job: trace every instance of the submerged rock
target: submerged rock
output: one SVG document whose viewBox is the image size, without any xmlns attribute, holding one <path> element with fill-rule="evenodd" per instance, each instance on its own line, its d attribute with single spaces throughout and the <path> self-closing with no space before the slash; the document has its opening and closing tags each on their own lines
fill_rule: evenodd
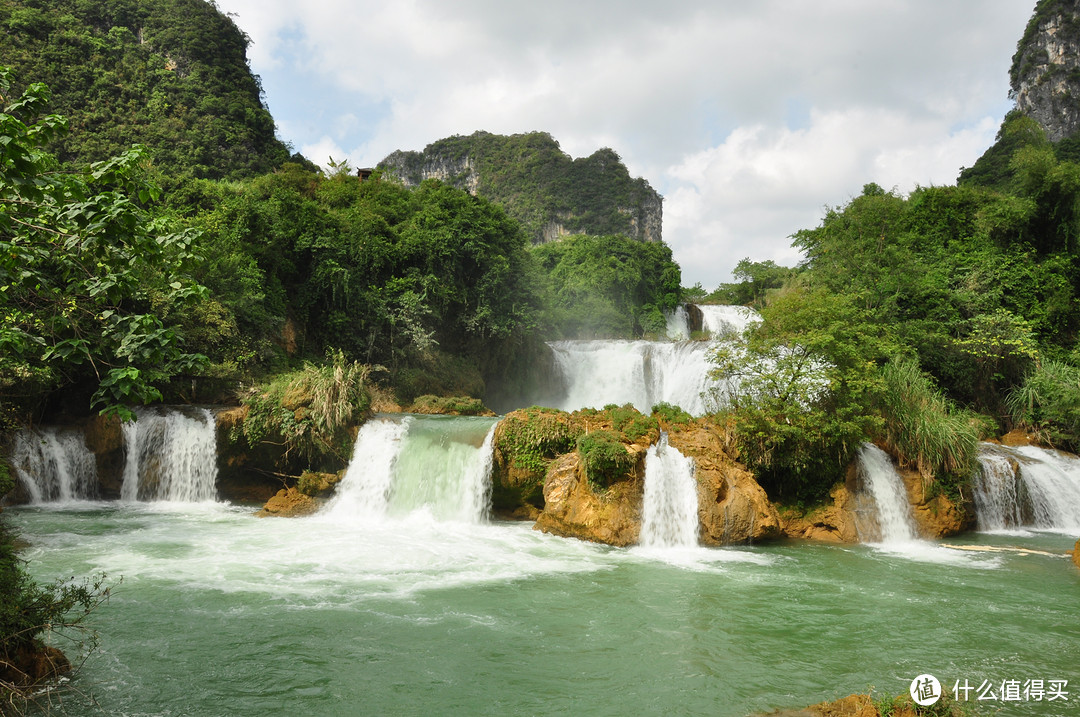
<svg viewBox="0 0 1080 717">
<path fill-rule="evenodd" d="M 311 515 L 317 511 L 320 505 L 316 499 L 301 492 L 294 487 L 282 489 L 267 501 L 264 508 L 254 514 L 258 517 L 295 517 Z"/>
</svg>

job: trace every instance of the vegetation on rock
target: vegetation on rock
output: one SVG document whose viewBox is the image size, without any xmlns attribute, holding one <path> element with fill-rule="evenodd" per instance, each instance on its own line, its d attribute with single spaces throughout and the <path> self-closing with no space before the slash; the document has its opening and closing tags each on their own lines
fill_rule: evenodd
<svg viewBox="0 0 1080 717">
<path fill-rule="evenodd" d="M 292 453 L 296 453 L 310 465 L 318 465 L 328 458 L 335 463 L 347 463 L 350 455 L 352 438 L 349 429 L 358 425 L 365 417 L 370 400 L 366 384 L 370 367 L 345 360 L 343 353 L 337 353 L 327 365 L 309 364 L 299 371 L 278 375 L 264 387 L 256 389 L 242 400 L 248 411 L 242 423 L 242 430 L 249 445 L 253 447 L 263 441 L 282 442 L 284 447 L 283 461 L 288 462 Z"/>
<path fill-rule="evenodd" d="M 245 56 L 249 39 L 211 3 L 200 0 L 38 0 L 2 0 L 0 4 L 0 64 L 10 67 L 21 83 L 43 82 L 53 89 L 53 110 L 70 118 L 73 132 L 49 138 L 48 148 L 65 165 L 79 167 L 119 155 L 135 144 L 145 145 L 156 169 L 164 177 L 247 178 L 270 171 L 289 158 L 289 149 L 274 136 L 274 121 L 264 104 L 259 79 L 250 73 Z"/>
<path fill-rule="evenodd" d="M 585 158 L 573 159 L 562 151 L 556 141 L 547 133 L 537 132 L 507 136 L 477 132 L 471 135 L 449 137 L 430 144 L 421 152 L 395 152 L 383 160 L 379 166 L 409 184 L 418 185 L 426 179 L 437 178 L 486 198 L 501 207 L 522 225 L 534 243 L 549 241 L 561 234 L 624 235 L 639 241 L 661 241 L 661 199 L 644 179 L 632 179 L 616 152 L 606 147 Z"/>
</svg>

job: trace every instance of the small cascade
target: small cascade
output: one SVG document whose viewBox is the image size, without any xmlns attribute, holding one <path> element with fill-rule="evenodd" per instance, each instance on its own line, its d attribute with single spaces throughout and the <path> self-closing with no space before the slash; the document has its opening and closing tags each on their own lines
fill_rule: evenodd
<svg viewBox="0 0 1080 717">
<path fill-rule="evenodd" d="M 136 411 L 137 420 L 124 425 L 124 434 L 126 457 L 121 494 L 122 500 L 193 502 L 210 501 L 216 499 L 216 481 L 217 475 L 215 421 L 209 410 L 197 409 L 190 414 L 176 410 L 141 410 Z"/>
<path fill-rule="evenodd" d="M 753 323 L 757 323 L 761 321 L 760 315 L 752 309 L 744 306 L 714 305 L 696 305 L 697 309 L 701 312 L 703 321 L 703 328 L 714 337 L 732 333 L 740 334 Z"/>
<path fill-rule="evenodd" d="M 983 444 L 980 449 L 979 465 L 973 476 L 972 482 L 977 524 L 979 531 L 999 531 L 1019 528 L 1025 522 L 1022 507 L 1026 500 L 1026 491 L 1017 471 L 1016 459 L 991 444 Z"/>
<path fill-rule="evenodd" d="M 674 341 L 681 341 L 690 339 L 690 322 L 689 313 L 685 305 L 680 305 L 672 312 L 665 315 L 666 323 L 666 334 L 668 339 Z"/>
<path fill-rule="evenodd" d="M 349 467 L 327 512 L 336 518 L 355 519 L 380 519 L 386 517 L 401 517 L 414 513 L 426 513 L 435 519 L 477 523 L 486 520 L 490 502 L 493 435 L 497 420 L 484 418 L 428 416 L 412 415 L 401 417 L 378 417 L 368 421 L 360 430 Z"/>
<path fill-rule="evenodd" d="M 1008 447 L 984 444 L 980 456 L 981 470 L 975 477 L 975 497 L 979 530 L 999 530 L 1026 527 L 1080 533 L 1080 458 L 1034 446 Z"/>
<path fill-rule="evenodd" d="M 646 455 L 644 495 L 642 512 L 643 518 L 640 539 L 641 546 L 657 548 L 690 547 L 697 545 L 699 529 L 697 483 L 694 473 L 694 462 L 668 443 L 667 433 L 663 433 L 659 442 L 650 447 Z"/>
<path fill-rule="evenodd" d="M 79 431 L 50 428 L 39 429 L 26 429 L 16 434 L 11 454 L 11 461 L 21 486 L 26 492 L 32 504 L 62 503 L 96 498 L 97 479 L 95 458 L 86 445 L 83 434 Z"/>
<path fill-rule="evenodd" d="M 860 535 L 864 542 L 885 543 L 905 543 L 915 541 L 917 536 L 911 508 L 903 482 L 887 453 L 868 442 L 860 450 L 858 467 L 860 476 L 873 502 L 876 519 L 876 526 L 858 524 Z"/>
</svg>

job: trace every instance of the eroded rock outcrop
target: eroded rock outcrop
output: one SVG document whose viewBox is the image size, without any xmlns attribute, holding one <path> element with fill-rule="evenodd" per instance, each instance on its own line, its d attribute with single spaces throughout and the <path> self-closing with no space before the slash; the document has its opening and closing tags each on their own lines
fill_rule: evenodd
<svg viewBox="0 0 1080 717">
<path fill-rule="evenodd" d="M 565 537 L 573 537 L 616 546 L 627 546 L 637 543 L 641 527 L 641 503 L 643 491 L 643 454 L 637 462 L 642 468 L 636 468 L 631 476 L 610 486 L 604 491 L 594 491 L 587 480 L 581 459 L 577 451 L 560 456 L 552 462 L 546 476 L 543 490 L 545 505 L 535 524 L 537 530 Z"/>
<path fill-rule="evenodd" d="M 811 509 L 804 513 L 791 508 L 780 510 L 783 521 L 783 530 L 786 535 L 793 538 L 835 543 L 854 543 L 860 541 L 856 520 L 858 505 L 855 493 L 848 485 L 849 481 L 834 486 L 830 492 L 830 502 Z"/>
<path fill-rule="evenodd" d="M 960 502 L 955 501 L 943 493 L 932 491 L 917 471 L 901 468 L 900 472 L 912 507 L 913 516 L 920 537 L 933 539 L 951 536 L 974 528 L 976 519 L 973 505 L 970 499 Z"/>
<path fill-rule="evenodd" d="M 602 411 L 586 410 L 572 413 L 534 408 L 508 414 L 495 433 L 494 495 L 504 515 L 513 510 L 528 514 L 526 506 L 538 511 L 535 528 L 554 534 L 621 546 L 637 543 L 640 535 L 648 448 L 659 440 L 662 426 L 657 418 L 643 415 L 629 407 L 610 407 Z M 782 533 L 779 515 L 751 474 L 735 460 L 728 432 L 706 419 L 688 419 L 677 425 L 665 425 L 671 446 L 694 461 L 698 496 L 699 541 L 707 545 L 735 544 L 780 537 Z M 596 476 L 597 460 L 606 466 Z"/>
<path fill-rule="evenodd" d="M 1080 4 L 1075 0 L 1054 0 L 1039 3 L 1018 46 L 1010 72 L 1011 91 L 1018 109 L 1036 120 L 1046 131 L 1047 137 L 1054 143 L 1074 135 L 1080 130 L 1080 104 L 1076 100 L 1080 85 L 1076 79 L 1080 70 Z"/>
<path fill-rule="evenodd" d="M 751 473 L 733 459 L 728 450 L 727 436 L 722 429 L 706 421 L 700 420 L 690 425 L 669 433 L 669 442 L 683 454 L 693 459 L 695 464 L 695 477 L 698 483 L 700 542 L 707 545 L 723 545 L 777 538 L 783 534 L 779 514 Z"/>
</svg>

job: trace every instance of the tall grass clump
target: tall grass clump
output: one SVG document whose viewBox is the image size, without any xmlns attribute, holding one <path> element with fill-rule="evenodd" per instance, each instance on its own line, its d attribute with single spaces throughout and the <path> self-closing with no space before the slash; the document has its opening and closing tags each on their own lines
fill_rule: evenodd
<svg viewBox="0 0 1080 717">
<path fill-rule="evenodd" d="M 957 478 L 969 476 L 975 465 L 979 435 L 978 420 L 974 414 L 956 407 L 938 391 L 927 374 L 921 371 L 916 361 L 909 358 L 895 357 L 883 367 L 885 389 L 880 408 L 884 423 L 884 441 L 904 466 L 917 469 L 925 481 L 946 476 Z"/>
<path fill-rule="evenodd" d="M 1074 451 L 1080 448 L 1080 367 L 1056 361 L 1042 361 L 1025 378 L 1024 382 L 1013 390 L 1006 398 L 1006 404 L 1014 421 L 1043 434 L 1049 442 L 1059 447 Z"/>
<path fill-rule="evenodd" d="M 296 452 L 309 459 L 328 454 L 337 455 L 348 454 L 347 428 L 359 422 L 370 406 L 370 397 L 366 383 L 370 370 L 369 366 L 346 361 L 342 353 L 330 355 L 328 363 L 320 365 L 307 363 L 301 370 L 279 376 L 266 386 L 244 398 L 243 402 L 249 409 L 242 428 L 250 446 L 278 437 L 284 441 L 287 453 Z"/>
</svg>

